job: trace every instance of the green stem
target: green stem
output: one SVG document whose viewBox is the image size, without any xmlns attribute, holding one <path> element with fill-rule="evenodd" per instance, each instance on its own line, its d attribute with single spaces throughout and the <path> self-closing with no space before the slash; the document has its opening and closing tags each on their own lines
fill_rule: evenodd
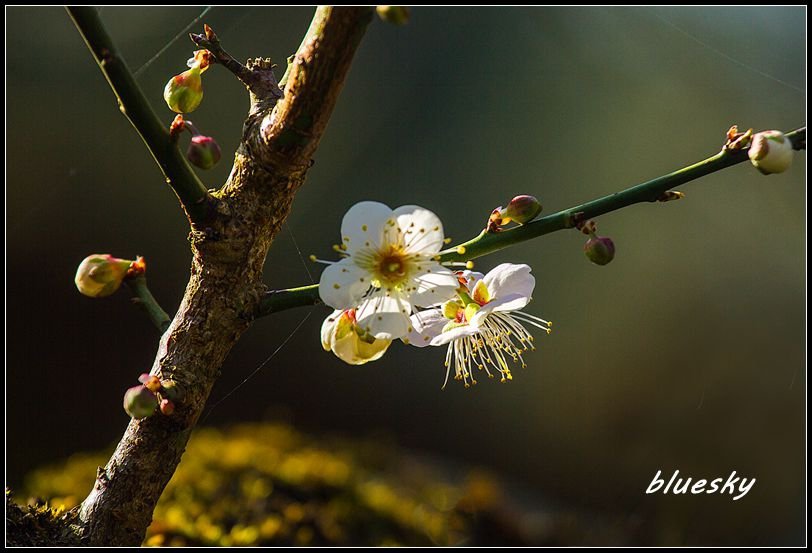
<svg viewBox="0 0 812 553">
<path fill-rule="evenodd" d="M 147 287 L 146 278 L 143 274 L 135 277 L 125 279 L 125 283 L 129 286 L 134 295 L 133 302 L 140 306 L 147 314 L 152 323 L 159 331 L 162 335 L 168 329 L 171 322 L 171 318 L 160 306 Z"/>
<path fill-rule="evenodd" d="M 67 11 L 82 36 L 117 98 L 120 110 L 128 119 L 141 137 L 186 211 L 189 218 L 193 223 L 204 223 L 211 214 L 213 200 L 205 187 L 190 167 L 170 137 L 167 126 L 163 125 L 153 110 L 112 41 L 94 7 L 66 7 Z"/>
<path fill-rule="evenodd" d="M 546 216 L 525 225 L 491 234 L 485 230 L 472 239 L 441 253 L 441 262 L 455 262 L 471 260 L 503 249 L 522 242 L 561 230 L 573 228 L 578 221 L 583 221 L 642 202 L 656 202 L 668 191 L 678 186 L 739 163 L 748 159 L 747 149 L 733 151 L 725 150 L 709 158 L 684 168 L 613 194 Z M 268 292 L 261 302 L 257 316 L 263 316 L 294 307 L 319 304 L 318 284 L 291 289 Z M 786 134 L 796 150 L 805 149 L 806 128 L 804 127 Z M 457 252 L 460 247 L 464 248 L 463 253 Z"/>
</svg>

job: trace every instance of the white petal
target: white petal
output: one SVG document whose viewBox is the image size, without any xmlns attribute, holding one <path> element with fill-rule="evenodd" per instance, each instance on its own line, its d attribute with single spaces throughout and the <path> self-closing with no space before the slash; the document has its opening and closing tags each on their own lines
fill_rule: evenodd
<svg viewBox="0 0 812 553">
<path fill-rule="evenodd" d="M 354 252 L 367 247 L 378 249 L 383 241 L 384 229 L 391 226 L 388 222 L 396 223 L 396 219 L 391 208 L 382 203 L 370 201 L 362 201 L 351 207 L 345 215 L 342 221 L 341 229 L 342 243 L 347 247 L 347 251 L 351 256 Z"/>
<path fill-rule="evenodd" d="M 431 270 L 431 272 L 425 272 L 415 277 L 412 285 L 418 288 L 410 296 L 410 302 L 414 305 L 422 307 L 427 307 L 440 304 L 456 296 L 459 283 L 455 274 L 437 263 L 431 263 L 431 265 L 425 267 Z"/>
<path fill-rule="evenodd" d="M 368 332 L 377 339 L 387 339 L 392 340 L 401 338 L 406 335 L 411 324 L 409 317 L 412 308 L 410 303 L 397 295 L 391 295 L 387 296 L 385 290 L 380 290 L 363 301 L 356 312 L 357 325 Z"/>
<path fill-rule="evenodd" d="M 532 294 L 535 284 L 535 278 L 530 274 L 531 268 L 525 264 L 515 264 L 505 263 L 497 266 L 486 275 L 483 280 L 487 287 L 492 299 L 498 299 L 511 294 L 518 294 L 530 298 Z"/>
<path fill-rule="evenodd" d="M 327 317 L 324 321 L 321 328 L 321 339 L 322 345 L 325 351 L 330 351 L 335 327 L 342 312 L 341 310 L 335 310 L 332 314 Z"/>
<path fill-rule="evenodd" d="M 410 253 L 422 253 L 429 256 L 438 253 L 443 247 L 444 236 L 442 222 L 434 213 L 424 208 L 413 205 L 406 205 L 394 210 L 398 225 L 402 232 L 406 251 Z"/>
<path fill-rule="evenodd" d="M 419 347 L 424 347 L 430 345 L 431 340 L 440 334 L 443 328 L 450 320 L 445 318 L 440 309 L 431 309 L 416 313 L 410 317 L 411 325 L 411 329 L 403 341 L 411 345 Z"/>
<path fill-rule="evenodd" d="M 447 344 L 452 341 L 466 336 L 470 336 L 478 333 L 479 329 L 471 324 L 466 324 L 442 333 L 436 337 L 431 342 L 431 346 L 439 346 Z"/>
<path fill-rule="evenodd" d="M 498 312 L 502 311 L 506 312 L 519 310 L 526 306 L 529 302 L 531 298 L 518 294 L 510 294 L 501 298 L 493 300 L 482 306 L 470 320 L 470 324 L 478 327 L 482 325 L 486 316 L 493 312 Z"/>
<path fill-rule="evenodd" d="M 327 267 L 322 273 L 319 285 L 319 294 L 323 302 L 330 307 L 341 310 L 354 308 L 370 286 L 368 274 L 353 263 L 351 259 L 347 258 Z"/>
</svg>

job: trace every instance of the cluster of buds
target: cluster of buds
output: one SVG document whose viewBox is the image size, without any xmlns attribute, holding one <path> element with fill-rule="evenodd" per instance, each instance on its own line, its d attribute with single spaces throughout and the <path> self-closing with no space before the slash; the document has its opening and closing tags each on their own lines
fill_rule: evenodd
<svg viewBox="0 0 812 553">
<path fill-rule="evenodd" d="M 213 168 L 219 161 L 221 157 L 221 151 L 219 146 L 213 137 L 203 135 L 190 121 L 184 120 L 183 115 L 177 115 L 170 127 L 170 135 L 176 140 L 185 129 L 193 136 L 187 149 L 186 156 L 190 163 L 201 169 L 207 170 Z"/>
<path fill-rule="evenodd" d="M 198 50 L 187 63 L 189 69 L 171 78 L 167 83 L 164 90 L 164 98 L 169 108 L 176 113 L 189 113 L 197 109 L 203 98 L 202 80 L 201 76 L 211 64 L 211 54 L 206 50 Z"/>
<path fill-rule="evenodd" d="M 174 386 L 169 383 L 162 385 L 161 381 L 154 375 L 144 373 L 138 379 L 141 384 L 128 389 L 125 393 L 123 401 L 124 410 L 129 416 L 135 419 L 143 419 L 153 415 L 158 410 L 164 415 L 168 416 L 174 413 L 175 406 L 170 396 L 174 396 Z"/>
<path fill-rule="evenodd" d="M 526 195 L 520 195 L 515 197 L 504 207 L 499 207 L 493 210 L 489 218 L 487 226 L 488 232 L 499 232 L 502 226 L 513 222 L 522 225 L 528 223 L 537 217 L 542 212 L 542 205 L 534 196 Z"/>
<path fill-rule="evenodd" d="M 84 259 L 80 264 L 77 270 L 74 281 L 77 288 L 83 295 L 95 298 L 110 296 L 118 290 L 125 279 L 143 275 L 146 269 L 144 258 L 139 256 L 134 261 L 114 257 L 109 254 L 92 254 Z"/>
<path fill-rule="evenodd" d="M 583 223 L 579 223 L 575 226 L 583 233 L 590 237 L 584 245 L 584 250 L 585 254 L 589 260 L 598 265 L 605 265 L 609 263 L 613 260 L 615 253 L 615 246 L 612 240 L 608 237 L 603 237 L 596 234 L 597 230 L 597 226 L 594 221 L 590 220 Z"/>
</svg>

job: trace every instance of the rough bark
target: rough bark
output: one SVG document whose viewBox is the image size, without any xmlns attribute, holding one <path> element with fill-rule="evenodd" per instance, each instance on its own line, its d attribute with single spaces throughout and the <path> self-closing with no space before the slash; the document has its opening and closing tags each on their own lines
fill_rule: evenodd
<svg viewBox="0 0 812 553">
<path fill-rule="evenodd" d="M 212 192 L 213 213 L 201 224 L 193 224 L 190 239 L 193 256 L 191 275 L 182 303 L 168 330 L 162 336 L 152 371 L 165 385 L 171 382 L 178 392 L 175 414 L 132 420 L 106 467 L 99 468 L 94 488 L 82 504 L 71 537 L 60 541 L 88 545 L 140 545 L 157 502 L 179 463 L 191 433 L 205 405 L 226 356 L 253 319 L 266 288 L 263 282 L 263 268 L 268 249 L 291 209 L 294 194 L 301 185 L 339 93 L 356 48 L 373 13 L 371 8 L 341 8 L 319 7 L 312 24 L 293 61 L 283 99 L 276 104 L 252 93 L 252 106 L 229 179 L 220 190 Z M 252 71 L 270 72 L 266 60 L 256 60 L 245 65 Z"/>
</svg>

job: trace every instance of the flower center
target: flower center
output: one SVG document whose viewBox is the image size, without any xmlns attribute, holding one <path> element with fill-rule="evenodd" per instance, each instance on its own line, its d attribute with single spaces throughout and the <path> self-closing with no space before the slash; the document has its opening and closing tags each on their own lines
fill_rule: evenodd
<svg viewBox="0 0 812 553">
<path fill-rule="evenodd" d="M 410 272 L 409 256 L 398 246 L 393 245 L 378 254 L 374 269 L 377 277 L 383 286 L 396 286 L 404 281 Z"/>
</svg>

